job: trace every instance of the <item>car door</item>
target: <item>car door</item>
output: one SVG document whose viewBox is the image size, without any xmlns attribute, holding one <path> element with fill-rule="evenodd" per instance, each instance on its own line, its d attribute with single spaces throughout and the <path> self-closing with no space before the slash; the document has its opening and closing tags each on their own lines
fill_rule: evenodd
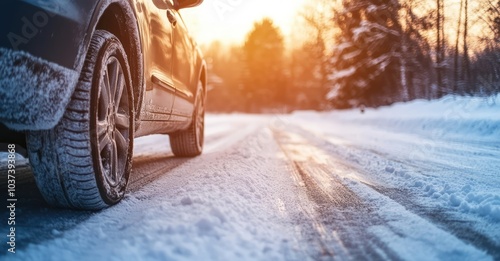
<svg viewBox="0 0 500 261">
<path fill-rule="evenodd" d="M 194 67 L 196 63 L 196 58 L 193 43 L 180 14 L 176 10 L 175 15 L 176 25 L 174 26 L 173 39 L 173 75 L 174 85 L 176 89 L 176 97 L 175 97 L 171 120 L 174 121 L 184 121 L 190 118 L 192 115 L 194 107 L 194 101 L 197 84 L 193 79 L 195 79 L 194 74 L 195 72 Z"/>
<path fill-rule="evenodd" d="M 167 12 L 171 12 L 173 5 L 172 0 L 138 0 L 136 3 L 136 12 L 142 15 L 138 15 L 139 25 L 141 27 L 144 63 L 144 70 L 146 89 L 144 96 L 144 103 L 141 115 L 141 120 L 146 121 L 169 121 L 174 103 L 175 89 L 172 75 L 173 45 L 173 25 L 168 18 Z"/>
</svg>

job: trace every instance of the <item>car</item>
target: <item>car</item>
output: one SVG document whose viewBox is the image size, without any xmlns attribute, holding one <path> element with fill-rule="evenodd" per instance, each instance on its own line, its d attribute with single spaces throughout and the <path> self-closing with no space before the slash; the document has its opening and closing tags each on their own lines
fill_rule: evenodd
<svg viewBox="0 0 500 261">
<path fill-rule="evenodd" d="M 152 134 L 168 134 L 173 155 L 184 157 L 200 156 L 203 149 L 207 75 L 206 64 L 198 46 L 188 32 L 179 10 L 201 4 L 202 0 L 9 0 L 1 2 L 0 77 L 0 128 L 2 133 L 1 144 L 14 143 L 25 145 L 36 183 L 44 199 L 51 205 L 58 207 L 91 210 L 99 210 L 118 203 L 124 196 L 132 165 L 134 138 Z"/>
</svg>

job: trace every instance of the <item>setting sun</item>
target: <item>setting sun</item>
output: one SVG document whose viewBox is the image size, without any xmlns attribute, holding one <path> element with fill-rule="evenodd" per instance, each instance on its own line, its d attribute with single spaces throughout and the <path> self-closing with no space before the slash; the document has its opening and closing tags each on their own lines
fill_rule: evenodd
<svg viewBox="0 0 500 261">
<path fill-rule="evenodd" d="M 255 0 L 251 1 L 235 0 L 205 0 L 203 4 L 199 7 L 182 10 L 181 12 L 193 35 L 200 44 L 205 44 L 215 40 L 220 40 L 226 42 L 242 42 L 247 34 L 251 29 L 254 23 L 266 17 L 271 18 L 280 29 L 285 36 L 291 33 L 294 22 L 300 9 L 307 0 L 292 0 L 288 1 L 278 0 Z"/>
</svg>

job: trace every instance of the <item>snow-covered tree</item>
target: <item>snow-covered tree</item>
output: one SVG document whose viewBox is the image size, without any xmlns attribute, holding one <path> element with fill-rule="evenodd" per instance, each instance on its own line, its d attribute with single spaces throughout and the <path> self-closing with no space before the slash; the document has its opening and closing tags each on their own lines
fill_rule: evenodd
<svg viewBox="0 0 500 261">
<path fill-rule="evenodd" d="M 406 84 L 401 82 L 401 75 L 405 73 L 401 61 L 402 55 L 401 26 L 398 16 L 400 5 L 398 0 L 343 0 L 343 9 L 336 13 L 335 21 L 341 33 L 340 43 L 335 47 L 332 62 L 334 70 L 330 78 L 333 83 L 333 87 L 328 96 L 335 106 L 340 108 L 356 106 L 362 103 L 369 105 L 378 105 L 390 103 L 396 93 L 400 95 L 397 90 L 402 86 L 404 88 Z"/>
</svg>

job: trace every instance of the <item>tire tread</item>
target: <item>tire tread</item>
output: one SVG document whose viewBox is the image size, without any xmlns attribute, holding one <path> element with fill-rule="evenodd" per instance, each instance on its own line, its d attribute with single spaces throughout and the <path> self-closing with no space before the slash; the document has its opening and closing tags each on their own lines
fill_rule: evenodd
<svg viewBox="0 0 500 261">
<path fill-rule="evenodd" d="M 42 195 L 49 204 L 59 207 L 93 210 L 99 210 L 110 206 L 103 199 L 100 193 L 94 171 L 91 149 L 91 138 L 88 130 L 90 125 L 90 106 L 93 71 L 98 58 L 90 54 L 97 54 L 107 39 L 114 37 L 111 33 L 97 29 L 92 38 L 87 56 L 76 88 L 61 120 L 53 129 L 45 131 L 29 131 L 27 137 L 28 153 L 35 177 L 36 182 Z"/>
</svg>

